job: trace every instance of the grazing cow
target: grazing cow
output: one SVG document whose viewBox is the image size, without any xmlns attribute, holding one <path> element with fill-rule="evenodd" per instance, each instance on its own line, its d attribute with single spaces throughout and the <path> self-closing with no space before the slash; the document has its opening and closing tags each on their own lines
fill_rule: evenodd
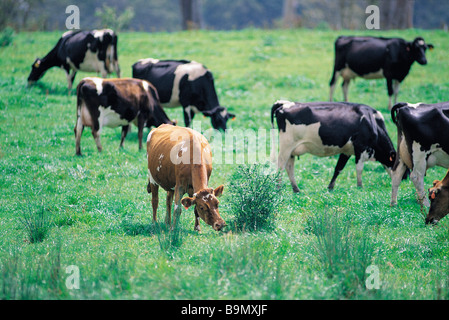
<svg viewBox="0 0 449 320">
<path fill-rule="evenodd" d="M 340 154 L 331 182 L 328 187 L 329 191 L 333 189 L 337 177 L 344 167 L 351 155 L 355 155 L 357 178 L 357 185 L 361 187 L 362 183 L 361 177 L 364 163 L 369 160 L 376 160 L 383 164 L 389 174 L 395 160 L 396 152 L 388 135 L 382 114 L 369 106 L 359 104 L 339 102 L 318 102 L 302 103 L 286 101 L 278 101 L 272 106 L 271 115 L 272 128 L 274 128 L 273 117 L 276 116 L 279 133 L 279 144 L 278 169 L 286 169 L 294 192 L 300 192 L 294 177 L 294 156 L 299 156 L 308 153 L 321 157 L 325 157 Z M 272 149 L 272 157 L 274 154 L 274 149 Z"/>
<path fill-rule="evenodd" d="M 429 189 L 430 208 L 428 214 L 426 218 L 426 224 L 430 223 L 435 224 L 449 213 L 449 169 L 442 181 L 436 180 L 433 183 L 433 187 Z"/>
<path fill-rule="evenodd" d="M 374 79 L 385 78 L 387 82 L 387 87 L 389 99 L 389 109 L 391 109 L 392 103 L 392 96 L 394 93 L 394 104 L 396 102 L 400 84 L 408 74 L 412 64 L 416 61 L 422 65 L 427 65 L 427 60 L 425 54 L 427 48 L 432 49 L 435 47 L 431 44 L 426 44 L 423 38 L 419 37 L 415 38 L 413 42 L 408 42 L 402 39 L 398 38 L 357 37 L 347 36 L 339 36 L 335 42 L 335 58 L 334 67 L 330 84 L 330 101 L 333 101 L 333 94 L 337 78 L 342 75 L 343 81 L 343 86 L 344 100 L 348 102 L 348 87 L 351 80 L 357 77 L 361 77 L 367 79 Z"/>
<path fill-rule="evenodd" d="M 76 154 L 81 156 L 80 142 L 84 126 L 91 127 L 93 136 L 97 145 L 98 151 L 102 150 L 100 139 L 100 134 L 103 126 L 112 127 L 122 126 L 122 132 L 120 146 L 123 147 L 123 142 L 128 132 L 129 124 L 133 121 L 138 128 L 139 150 L 142 149 L 142 143 L 143 127 L 158 126 L 164 123 L 174 124 L 168 118 L 166 114 L 160 105 L 158 98 L 156 89 L 146 80 L 126 78 L 105 79 L 94 77 L 89 77 L 81 80 L 77 87 L 77 121 L 75 126 L 76 148 Z"/>
<path fill-rule="evenodd" d="M 60 67 L 66 71 L 68 83 L 68 90 L 72 88 L 73 82 L 77 71 L 98 72 L 104 78 L 115 70 L 117 77 L 120 77 L 120 70 L 117 57 L 117 35 L 110 29 L 103 30 L 83 31 L 69 31 L 64 33 L 54 48 L 42 59 L 38 58 L 33 63 L 31 72 L 28 78 L 29 86 L 42 77 L 47 70 L 53 67 Z M 69 72 L 72 68 L 72 73 Z"/>
<path fill-rule="evenodd" d="M 157 221 L 158 193 L 159 186 L 167 191 L 166 210 L 166 223 L 171 224 L 171 208 L 174 196 L 175 205 L 174 225 L 181 214 L 181 202 L 185 209 L 195 204 L 195 230 L 200 231 L 199 218 L 203 220 L 215 230 L 219 231 L 225 226 L 225 222 L 219 215 L 218 206 L 219 202 L 217 198 L 222 194 L 224 186 L 220 186 L 215 189 L 208 187 L 209 178 L 212 171 L 212 155 L 209 143 L 201 134 L 189 128 L 177 127 L 169 125 L 161 125 L 150 132 L 147 139 L 147 148 L 149 179 L 147 190 L 152 196 L 153 221 Z M 190 197 L 181 198 L 186 192 Z"/>
<path fill-rule="evenodd" d="M 418 194 L 418 200 L 428 207 L 430 205 L 425 193 L 424 184 L 424 178 L 427 169 L 434 166 L 449 167 L 449 102 L 433 104 L 417 104 L 399 103 L 394 106 L 391 111 L 392 120 L 396 124 L 398 132 L 398 141 L 397 145 L 398 151 L 398 156 L 392 172 L 392 190 L 391 205 L 397 205 L 397 198 L 398 188 L 401 181 L 400 177 L 408 167 L 411 171 L 410 178 L 414 184 Z"/>
<path fill-rule="evenodd" d="M 140 60 L 132 66 L 133 72 L 133 77 L 146 80 L 152 83 L 157 88 L 161 102 L 164 107 L 177 107 L 181 105 L 183 107 L 185 124 L 188 128 L 195 114 L 201 112 L 203 115 L 211 117 L 212 128 L 226 130 L 226 123 L 229 118 L 234 118 L 235 116 L 227 111 L 227 109 L 219 105 L 218 98 L 215 89 L 213 75 L 205 66 L 195 61 L 179 60 L 160 60 L 148 58 Z"/>
</svg>

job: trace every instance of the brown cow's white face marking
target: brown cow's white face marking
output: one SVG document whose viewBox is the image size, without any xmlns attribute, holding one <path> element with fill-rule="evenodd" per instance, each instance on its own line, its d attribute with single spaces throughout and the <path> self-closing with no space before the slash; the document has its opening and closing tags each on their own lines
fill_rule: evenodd
<svg viewBox="0 0 449 320">
<path fill-rule="evenodd" d="M 218 208 L 219 202 L 217 198 L 222 194 L 224 186 L 222 185 L 215 189 L 209 188 L 201 190 L 193 195 L 193 197 L 186 197 L 181 200 L 181 202 L 186 209 L 195 204 L 195 213 L 204 221 L 211 226 L 217 231 L 221 230 L 226 224 L 224 220 L 220 216 Z"/>
</svg>

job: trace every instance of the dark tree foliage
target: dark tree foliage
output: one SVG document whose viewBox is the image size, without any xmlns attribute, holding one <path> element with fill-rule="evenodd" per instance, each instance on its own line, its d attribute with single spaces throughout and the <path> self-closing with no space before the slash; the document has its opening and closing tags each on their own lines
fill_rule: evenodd
<svg viewBox="0 0 449 320">
<path fill-rule="evenodd" d="M 0 31 L 9 26 L 17 31 L 26 30 L 66 30 L 65 22 L 68 16 L 65 12 L 67 5 L 77 5 L 80 10 L 80 28 L 85 29 L 101 28 L 101 19 L 94 13 L 99 9 L 109 7 L 115 9 L 117 18 L 129 8 L 135 13 L 132 21 L 123 29 L 130 31 L 175 31 L 196 28 L 219 30 L 227 30 L 251 27 L 263 28 L 284 27 L 302 27 L 313 28 L 318 27 L 360 29 L 365 28 L 366 6 L 370 4 L 378 5 L 381 11 L 381 29 L 413 28 L 446 28 L 449 23 L 449 1 L 433 0 L 273 0 L 131 0 L 124 1 L 119 0 L 0 0 Z"/>
</svg>

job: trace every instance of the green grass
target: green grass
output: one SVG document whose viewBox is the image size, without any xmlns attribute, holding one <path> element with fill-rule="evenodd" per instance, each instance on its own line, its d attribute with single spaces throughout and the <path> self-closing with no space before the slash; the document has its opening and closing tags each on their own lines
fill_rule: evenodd
<svg viewBox="0 0 449 320">
<path fill-rule="evenodd" d="M 120 129 L 105 128 L 102 133 L 103 153 L 98 153 L 89 129 L 85 130 L 81 141 L 83 157 L 76 157 L 74 135 L 76 99 L 74 92 L 68 95 L 65 73 L 57 68 L 52 69 L 32 88 L 26 89 L 26 79 L 36 56 L 44 56 L 56 43 L 60 32 L 45 33 L 18 33 L 9 46 L 0 48 L 0 242 L 0 298 L 7 299 L 445 299 L 449 297 L 448 282 L 449 220 L 443 219 L 438 226 L 426 226 L 411 181 L 404 181 L 399 188 L 398 207 L 390 207 L 391 180 L 379 163 L 366 163 L 363 175 L 364 188 L 356 188 L 355 163 L 351 160 L 338 178 L 333 193 L 326 190 L 338 158 L 318 158 L 307 154 L 295 163 L 295 172 L 301 193 L 293 195 L 287 176 L 283 173 L 282 201 L 276 213 L 274 228 L 255 232 L 216 232 L 202 222 L 202 233 L 194 232 L 194 209 L 183 210 L 180 221 L 180 238 L 172 240 L 168 229 L 152 223 L 150 196 L 146 193 L 147 176 L 145 151 L 138 151 L 137 131 L 134 127 L 126 140 L 123 149 L 119 149 Z M 435 45 L 435 50 L 428 53 L 428 66 L 415 65 L 401 87 L 399 101 L 432 103 L 449 100 L 449 66 L 447 32 L 414 30 L 382 32 L 299 30 L 246 30 L 225 32 L 205 31 L 166 33 L 124 33 L 119 35 L 119 58 L 123 77 L 131 77 L 131 64 L 146 57 L 191 59 L 202 62 L 213 71 L 220 102 L 238 116 L 230 123 L 231 128 L 248 129 L 270 128 L 270 109 L 273 102 L 281 98 L 299 101 L 327 101 L 329 92 L 328 84 L 333 64 L 333 42 L 339 34 L 367 34 L 402 37 L 410 40 L 419 35 Z M 349 88 L 350 100 L 367 104 L 383 112 L 392 142 L 396 145 L 396 130 L 389 116 L 385 80 L 367 81 L 358 79 Z M 215 164 L 210 183 L 211 188 L 225 183 L 224 195 L 220 200 L 220 215 L 228 222 L 236 218 L 232 206 L 231 178 L 239 164 Z M 22 215 L 43 211 L 52 223 L 42 242 L 31 243 L 21 221 Z M 368 261 L 378 267 L 381 285 L 379 290 L 367 290 L 363 284 L 365 274 L 353 265 L 361 260 L 364 267 Z M 80 272 L 80 289 L 68 290 L 66 267 L 77 265 Z M 426 187 L 444 175 L 445 168 L 431 168 L 425 178 Z M 163 221 L 165 213 L 165 193 L 160 191 L 159 221 Z M 168 115 L 183 125 L 182 109 L 170 109 Z M 203 132 L 211 127 L 210 120 L 198 115 Z M 337 269 L 329 269 L 328 259 L 338 259 Z M 334 98 L 343 98 L 339 83 Z M 78 73 L 75 85 L 84 77 L 92 74 Z M 332 217 L 337 213 L 341 223 Z"/>
</svg>

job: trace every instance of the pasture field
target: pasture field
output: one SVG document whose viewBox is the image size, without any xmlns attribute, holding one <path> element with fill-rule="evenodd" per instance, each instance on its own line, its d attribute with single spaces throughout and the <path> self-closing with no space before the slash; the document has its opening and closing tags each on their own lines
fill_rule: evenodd
<svg viewBox="0 0 449 320">
<path fill-rule="evenodd" d="M 81 143 L 83 157 L 75 156 L 74 126 L 76 119 L 76 98 L 74 90 L 68 95 L 65 72 L 52 68 L 34 87 L 27 89 L 27 78 L 36 55 L 42 58 L 56 43 L 62 32 L 17 33 L 12 45 L 0 49 L 0 299 L 334 299 L 447 299 L 449 295 L 449 218 L 445 218 L 436 226 L 427 226 L 411 180 L 401 182 L 397 207 L 390 207 L 391 179 L 379 163 L 366 163 L 363 175 L 364 188 L 357 188 L 354 160 L 350 160 L 338 178 L 333 193 L 326 190 L 338 157 L 320 158 L 308 155 L 295 162 L 295 172 L 301 192 L 293 195 L 286 173 L 281 174 L 284 183 L 273 227 L 265 230 L 237 231 L 231 225 L 235 214 L 231 209 L 230 185 L 238 164 L 215 164 L 209 186 L 226 185 L 220 204 L 220 214 L 230 225 L 226 232 L 218 232 L 201 222 L 202 233 L 193 232 L 194 218 L 193 208 L 182 212 L 178 242 L 168 246 L 163 224 L 152 224 L 150 195 L 146 191 L 147 177 L 146 151 L 138 151 L 136 126 L 127 138 L 123 149 L 119 149 L 120 129 L 104 128 L 102 134 L 103 153 L 98 153 L 89 128 L 85 129 Z M 449 49 L 448 34 L 442 31 L 407 30 L 401 31 L 261 30 L 248 29 L 240 31 L 206 31 L 163 33 L 119 33 L 118 50 L 122 76 L 131 77 L 131 64 L 142 58 L 192 59 L 204 63 L 213 73 L 220 102 L 236 115 L 236 120 L 228 122 L 233 129 L 270 130 L 270 108 L 278 98 L 298 101 L 327 101 L 329 93 L 329 82 L 333 65 L 333 41 L 340 34 L 399 36 L 410 41 L 419 34 L 436 49 L 427 53 L 428 66 L 415 64 L 400 88 L 399 101 L 436 103 L 449 100 Z M 385 80 L 357 80 L 349 88 L 349 100 L 370 105 L 383 113 L 391 139 L 396 147 L 396 130 L 389 114 Z M 41 242 L 30 243 L 23 221 L 40 215 L 49 221 L 49 227 Z M 426 189 L 434 179 L 441 179 L 447 170 L 432 167 L 425 178 Z M 182 110 L 178 108 L 167 110 L 168 116 L 183 125 Z M 163 221 L 165 214 L 165 192 L 160 191 L 159 221 Z M 210 119 L 197 115 L 202 131 L 211 128 Z M 76 283 L 69 265 L 79 269 L 79 290 L 70 286 Z M 74 87 L 83 77 L 95 75 L 79 72 L 75 80 Z M 376 279 L 365 269 L 370 265 L 378 271 Z M 342 100 L 340 79 L 334 97 Z"/>
</svg>

